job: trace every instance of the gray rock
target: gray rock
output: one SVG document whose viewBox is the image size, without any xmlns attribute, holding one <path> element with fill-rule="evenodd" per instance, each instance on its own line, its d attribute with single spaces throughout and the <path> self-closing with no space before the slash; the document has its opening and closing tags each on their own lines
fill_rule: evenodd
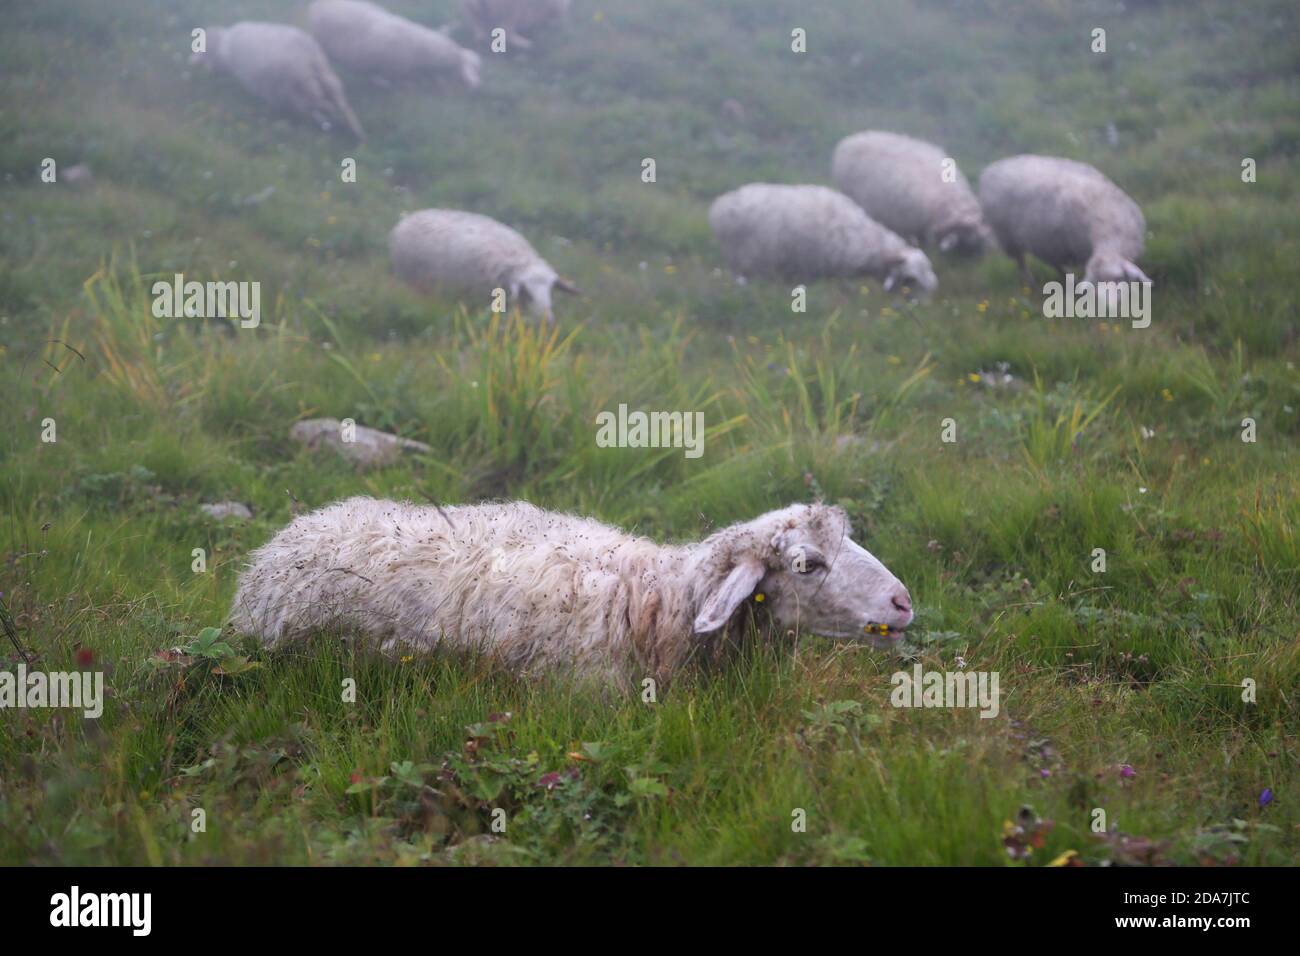
<svg viewBox="0 0 1300 956">
<path fill-rule="evenodd" d="M 231 501 L 202 504 L 199 509 L 208 517 L 218 520 L 233 519 L 243 521 L 250 520 L 253 516 L 251 510 L 245 505 L 239 502 Z"/>
<path fill-rule="evenodd" d="M 430 453 L 433 449 L 426 444 L 386 433 L 362 425 L 353 425 L 352 441 L 344 441 L 342 423 L 336 418 L 320 418 L 300 421 L 290 428 L 290 438 L 314 450 L 328 447 L 358 466 L 365 468 L 386 466 L 398 460 L 403 452 Z"/>
<path fill-rule="evenodd" d="M 60 177 L 65 184 L 77 186 L 83 186 L 90 185 L 94 179 L 92 170 L 88 164 L 80 163 L 63 170 Z"/>
</svg>

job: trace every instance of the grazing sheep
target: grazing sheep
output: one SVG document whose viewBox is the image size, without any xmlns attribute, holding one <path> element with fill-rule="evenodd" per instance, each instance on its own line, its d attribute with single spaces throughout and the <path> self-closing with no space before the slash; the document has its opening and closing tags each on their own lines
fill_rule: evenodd
<svg viewBox="0 0 1300 956">
<path fill-rule="evenodd" d="M 480 56 L 472 51 L 463 48 L 441 33 L 389 12 L 378 5 L 360 0 L 316 0 L 309 8 L 309 29 L 334 62 L 355 71 L 397 82 L 455 75 L 469 90 L 479 87 Z"/>
<path fill-rule="evenodd" d="M 926 255 L 871 218 L 847 196 L 823 186 L 754 183 L 722 195 L 714 201 L 709 212 L 709 223 L 733 272 L 742 276 L 772 275 L 801 282 L 823 276 L 872 276 L 883 280 L 886 291 L 897 285 L 914 286 L 927 293 L 937 288 L 937 280 Z"/>
<path fill-rule="evenodd" d="M 880 131 L 865 131 L 842 139 L 833 153 L 832 176 L 837 186 L 864 209 L 869 216 L 914 243 L 965 254 L 980 254 L 993 244 L 993 233 L 984 221 L 982 210 L 965 176 L 953 165 L 951 182 L 945 181 L 947 154 L 938 146 L 904 135 Z"/>
<path fill-rule="evenodd" d="M 489 37 L 494 29 L 504 29 L 508 46 L 515 45 L 521 48 L 529 48 L 533 44 L 527 35 L 564 16 L 570 7 L 570 0 L 461 0 L 460 7 L 464 18 L 479 41 Z"/>
<path fill-rule="evenodd" d="M 347 629 L 377 639 L 386 652 L 399 648 L 481 650 L 520 673 L 551 669 L 618 679 L 629 677 L 669 678 L 698 651 L 702 659 L 716 660 L 745 637 L 751 612 L 759 623 L 891 647 L 914 618 L 908 591 L 876 558 L 850 539 L 848 516 L 836 506 L 798 504 L 720 530 L 699 543 L 667 547 L 586 518 L 545 511 L 523 501 L 442 508 L 355 497 L 297 518 L 251 555 L 230 611 L 233 626 L 273 647 L 321 629 Z"/>
<path fill-rule="evenodd" d="M 1130 197 L 1094 167 L 1068 159 L 1036 155 L 1022 155 L 994 162 L 980 176 L 979 193 L 985 216 L 1008 255 L 1018 261 L 1023 275 L 1030 281 L 1024 255 L 1028 252 L 1058 268 L 1086 263 L 1085 282 L 1151 281 L 1133 261 L 1141 256 L 1145 239 L 1145 221 L 1140 208 Z"/>
<path fill-rule="evenodd" d="M 552 322 L 551 287 L 575 294 L 579 291 L 555 271 L 518 232 L 486 216 L 457 210 L 427 209 L 404 217 L 391 232 L 389 239 L 390 254 L 396 274 L 417 289 L 428 292 L 442 288 L 490 296 L 497 287 L 505 290 L 512 305 L 520 296 L 536 314 Z"/>
<path fill-rule="evenodd" d="M 364 140 L 364 132 L 345 96 L 343 86 L 316 40 L 302 30 L 283 24 L 243 21 L 228 27 L 206 28 L 206 52 L 192 54 L 189 62 L 229 72 L 248 90 L 273 106 L 310 117 L 327 128 L 336 122 L 346 126 L 360 140 Z"/>
</svg>

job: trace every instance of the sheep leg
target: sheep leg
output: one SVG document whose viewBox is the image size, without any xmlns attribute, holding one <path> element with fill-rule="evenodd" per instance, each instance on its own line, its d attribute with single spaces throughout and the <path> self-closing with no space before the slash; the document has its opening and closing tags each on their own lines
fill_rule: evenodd
<svg viewBox="0 0 1300 956">
<path fill-rule="evenodd" d="M 367 137 L 357 117 L 344 97 L 342 91 L 341 86 L 336 80 L 330 92 L 334 107 L 341 115 L 344 121 L 358 142 L 364 142 Z"/>
<path fill-rule="evenodd" d="M 346 125 L 360 143 L 365 140 L 365 133 L 347 101 L 342 84 L 325 63 L 316 64 L 315 79 L 321 98 L 323 107 L 328 109 Z"/>
<path fill-rule="evenodd" d="M 319 86 L 313 82 L 314 78 L 306 78 L 287 86 L 284 92 L 284 104 L 286 108 L 300 115 L 309 117 L 322 131 L 333 128 L 334 115 L 325 102 Z"/>
</svg>

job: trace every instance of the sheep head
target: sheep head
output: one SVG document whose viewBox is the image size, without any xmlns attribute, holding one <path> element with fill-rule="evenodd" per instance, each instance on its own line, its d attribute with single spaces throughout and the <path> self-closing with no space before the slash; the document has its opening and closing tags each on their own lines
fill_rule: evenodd
<svg viewBox="0 0 1300 956">
<path fill-rule="evenodd" d="M 1135 263 L 1120 254 L 1099 249 L 1091 256 L 1086 265 L 1084 283 L 1115 282 L 1147 282 L 1151 281 Z"/>
<path fill-rule="evenodd" d="M 887 262 L 887 273 L 883 284 L 886 291 L 891 291 L 896 287 L 907 286 L 925 295 L 931 293 L 937 288 L 938 282 L 928 257 L 919 249 L 910 247 Z"/>
<path fill-rule="evenodd" d="M 991 229 L 980 219 L 965 219 L 945 224 L 936 231 L 938 249 L 944 253 L 952 253 L 959 256 L 980 256 L 986 252 L 997 248 L 997 242 Z"/>
<path fill-rule="evenodd" d="M 510 288 L 511 298 L 518 297 L 519 301 L 526 303 L 533 313 L 544 320 L 549 324 L 555 322 L 552 307 L 552 290 L 556 289 L 574 295 L 581 295 L 580 290 L 572 283 L 562 278 L 546 262 L 538 261 L 528 266 L 518 273 Z"/>
<path fill-rule="evenodd" d="M 708 634 L 725 626 L 744 603 L 753 598 L 782 630 L 796 628 L 834 638 L 864 640 L 876 648 L 892 647 L 913 619 L 910 596 L 903 584 L 876 558 L 850 538 L 850 523 L 843 509 L 822 505 L 795 505 L 720 531 L 701 545 L 706 550 L 701 575 L 695 586 L 699 601 L 694 624 L 695 634 Z"/>
<path fill-rule="evenodd" d="M 527 306 L 533 314 L 549 323 L 555 321 L 552 310 L 551 291 L 558 277 L 554 270 L 542 261 L 536 261 L 517 272 L 510 285 L 509 292 L 512 300 L 516 300 Z"/>
</svg>

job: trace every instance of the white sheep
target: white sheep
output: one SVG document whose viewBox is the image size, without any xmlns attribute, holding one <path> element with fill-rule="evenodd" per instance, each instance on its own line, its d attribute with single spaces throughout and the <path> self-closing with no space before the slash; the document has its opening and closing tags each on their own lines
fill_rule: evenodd
<svg viewBox="0 0 1300 956">
<path fill-rule="evenodd" d="M 530 47 L 532 42 L 527 35 L 564 16 L 570 7 L 570 0 L 460 0 L 461 14 L 477 38 L 481 40 L 490 36 L 492 31 L 499 28 L 505 31 L 507 46 L 514 45 L 524 49 Z"/>
<path fill-rule="evenodd" d="M 838 188 L 859 204 L 872 218 L 914 243 L 965 254 L 980 254 L 993 244 L 993 233 L 984 221 L 980 204 L 955 162 L 939 146 L 911 137 L 883 131 L 864 131 L 842 139 L 835 149 L 832 161 L 832 176 Z"/>
<path fill-rule="evenodd" d="M 309 23 L 311 32 L 334 62 L 354 71 L 397 82 L 453 75 L 470 90 L 479 87 L 481 62 L 478 54 L 463 48 L 444 34 L 392 13 L 377 5 L 363 0 L 317 0 L 309 7 Z"/>
<path fill-rule="evenodd" d="M 1019 263 L 1023 275 L 1029 280 L 1024 254 L 1030 253 L 1057 268 L 1085 264 L 1085 282 L 1151 281 L 1134 262 L 1142 255 L 1145 239 L 1146 224 L 1138 204 L 1093 166 L 1067 159 L 1036 155 L 1021 155 L 997 161 L 985 169 L 979 181 L 979 196 L 987 220 L 1005 251 Z"/>
<path fill-rule="evenodd" d="M 522 501 L 440 508 L 356 496 L 297 518 L 254 553 L 240 578 L 229 621 L 272 648 L 318 631 L 353 632 L 376 640 L 383 650 L 448 648 L 484 652 L 521 674 L 550 669 L 608 678 L 669 678 L 694 655 L 713 661 L 747 635 L 750 621 L 783 633 L 796 629 L 885 648 L 894 646 L 913 618 L 909 591 L 872 555 L 849 538 L 850 524 L 842 509 L 823 505 L 794 505 L 718 531 L 700 543 L 664 546 L 590 519 L 546 511 Z"/>
<path fill-rule="evenodd" d="M 423 292 L 446 290 L 483 295 L 485 306 L 496 288 L 505 290 L 507 306 L 520 300 L 548 321 L 553 321 L 551 297 L 552 287 L 577 295 L 577 287 L 560 277 L 520 233 L 486 216 L 458 210 L 426 209 L 404 217 L 389 236 L 390 256 L 397 276 Z"/>
<path fill-rule="evenodd" d="M 873 219 L 848 197 L 825 186 L 753 183 L 716 198 L 709 211 L 709 223 L 732 271 L 741 276 L 771 275 L 800 282 L 825 276 L 872 276 L 883 280 L 886 291 L 903 284 L 927 293 L 937 288 L 937 279 L 925 254 Z"/>
<path fill-rule="evenodd" d="M 326 127 L 336 122 L 343 124 L 360 140 L 365 140 L 364 132 L 345 95 L 343 85 L 331 67 L 323 50 L 308 33 L 289 25 L 246 21 L 227 27 L 210 27 L 205 30 L 205 51 L 193 53 L 189 62 L 229 72 L 248 90 L 273 106 L 310 117 Z"/>
</svg>

